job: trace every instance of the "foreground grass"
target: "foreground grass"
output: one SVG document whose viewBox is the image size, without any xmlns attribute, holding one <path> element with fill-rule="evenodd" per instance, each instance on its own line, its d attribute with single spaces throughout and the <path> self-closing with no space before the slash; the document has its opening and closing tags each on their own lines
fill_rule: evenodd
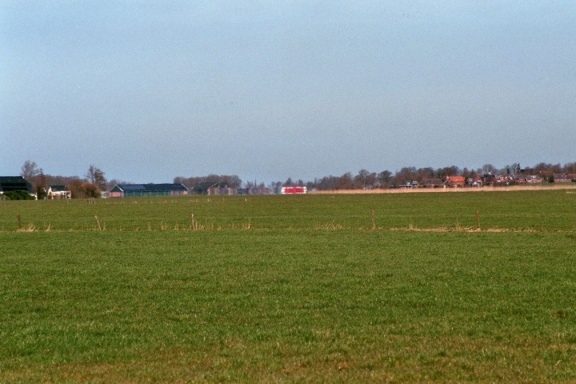
<svg viewBox="0 0 576 384">
<path fill-rule="evenodd" d="M 564 195 L 551 195 L 546 212 L 553 219 L 537 221 L 539 208 L 526 215 L 517 195 L 518 212 L 515 231 L 471 232 L 456 230 L 456 215 L 430 218 L 440 202 L 427 200 L 404 203 L 409 220 L 399 215 L 402 198 L 389 205 L 390 217 L 376 214 L 377 226 L 373 230 L 369 211 L 377 199 L 356 197 L 334 205 L 332 198 L 297 200 L 148 201 L 115 206 L 132 208 L 115 217 L 112 205 L 78 206 L 60 217 L 56 211 L 37 211 L 37 223 L 51 215 L 53 229 L 24 232 L 11 227 L 15 211 L 25 212 L 29 205 L 10 205 L 2 214 L 0 281 L 0 382 L 380 382 L 433 381 L 572 382 L 576 380 L 576 307 L 574 303 L 576 261 L 574 224 L 557 218 L 575 215 Z M 500 215 L 488 199 L 482 209 L 494 228 L 507 229 L 515 206 Z M 177 219 L 192 210 L 208 218 L 203 231 Z M 108 216 L 107 230 L 96 230 L 93 214 L 95 208 L 100 217 Z M 72 215 L 87 218 L 85 225 L 58 220 Z M 458 212 L 474 209 L 477 202 L 463 200 Z M 451 228 L 455 230 L 430 232 L 408 230 L 412 228 Z"/>
</svg>

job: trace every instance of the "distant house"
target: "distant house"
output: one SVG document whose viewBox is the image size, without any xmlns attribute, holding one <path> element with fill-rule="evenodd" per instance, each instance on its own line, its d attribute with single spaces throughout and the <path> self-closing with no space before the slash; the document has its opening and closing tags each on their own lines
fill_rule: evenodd
<svg viewBox="0 0 576 384">
<path fill-rule="evenodd" d="M 494 184 L 496 181 L 496 177 L 494 174 L 490 173 L 486 173 L 481 176 L 482 182 L 482 184 L 487 186 L 490 185 L 494 185 Z"/>
<path fill-rule="evenodd" d="M 471 185 L 475 187 L 481 187 L 483 184 L 483 177 L 480 175 L 476 175 L 472 178 L 472 182 Z"/>
<path fill-rule="evenodd" d="M 526 178 L 526 182 L 531 184 L 535 184 L 544 182 L 544 180 L 542 177 L 535 175 L 531 175 Z"/>
<path fill-rule="evenodd" d="M 501 175 L 496 175 L 495 182 L 496 184 L 501 185 L 509 185 L 514 183 L 515 182 L 515 178 L 514 175 L 508 174 L 503 174 Z"/>
<path fill-rule="evenodd" d="M 554 174 L 554 181 L 560 183 L 567 183 L 572 182 L 575 178 L 576 180 L 576 175 L 574 174 Z"/>
<path fill-rule="evenodd" d="M 188 195 L 189 191 L 184 185 L 180 184 L 167 183 L 163 184 L 155 184 L 152 183 L 148 184 L 118 184 L 111 189 L 108 197 L 112 198 L 117 197 L 132 197 L 155 196 L 171 196 Z"/>
<path fill-rule="evenodd" d="M 399 185 L 399 188 L 419 188 L 419 184 L 418 182 L 414 180 L 415 181 L 407 181 L 406 183 L 402 184 Z"/>
<path fill-rule="evenodd" d="M 515 181 L 520 184 L 534 184 L 541 183 L 544 181 L 540 176 L 534 175 L 529 175 L 522 173 L 514 175 L 514 179 Z"/>
<path fill-rule="evenodd" d="M 71 197 L 71 191 L 64 185 L 51 185 L 48 190 L 47 194 L 47 198 L 50 199 L 70 199 Z"/>
<path fill-rule="evenodd" d="M 455 187 L 464 187 L 466 183 L 466 178 L 463 176 L 449 176 L 447 177 L 446 178 L 446 182 L 448 186 Z"/>
<path fill-rule="evenodd" d="M 6 192 L 15 191 L 26 191 L 31 195 L 36 196 L 33 189 L 32 185 L 21 176 L 0 176 L 0 195 Z"/>
<path fill-rule="evenodd" d="M 422 184 L 427 188 L 439 188 L 444 186 L 444 184 L 441 179 L 435 178 L 431 179 L 425 179 Z"/>
</svg>

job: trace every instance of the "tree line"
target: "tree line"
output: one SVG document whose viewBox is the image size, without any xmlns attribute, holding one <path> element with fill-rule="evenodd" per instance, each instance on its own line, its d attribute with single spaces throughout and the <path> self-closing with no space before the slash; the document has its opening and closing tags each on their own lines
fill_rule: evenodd
<svg viewBox="0 0 576 384">
<path fill-rule="evenodd" d="M 466 179 L 474 179 L 478 176 L 489 175 L 532 175 L 543 176 L 547 179 L 554 174 L 576 174 L 576 162 L 561 165 L 542 162 L 530 167 L 523 167 L 518 163 L 507 165 L 501 169 L 490 164 L 486 164 L 480 168 L 475 169 L 463 168 L 456 166 L 448 166 L 440 168 L 424 167 L 425 168 L 404 167 L 394 173 L 388 170 L 377 172 L 371 172 L 363 168 L 356 174 L 348 172 L 340 176 L 326 176 L 310 181 L 299 180 L 295 181 L 290 178 L 283 182 L 274 182 L 269 185 L 274 192 L 283 186 L 306 186 L 308 190 L 337 190 L 360 189 L 393 188 L 406 185 L 413 182 L 423 185 L 429 180 L 435 179 L 444 180 L 450 176 L 462 176 Z"/>
<path fill-rule="evenodd" d="M 519 163 L 515 163 L 498 168 L 488 163 L 477 169 L 461 168 L 453 165 L 440 168 L 424 167 L 425 168 L 404 167 L 394 173 L 388 170 L 373 172 L 363 169 L 354 174 L 347 172 L 340 176 L 331 175 L 317 178 L 312 181 L 294 180 L 290 178 L 284 181 L 278 181 L 272 182 L 267 185 L 263 183 L 258 184 L 254 181 L 243 182 L 237 175 L 224 175 L 210 174 L 206 176 L 198 176 L 190 177 L 178 176 L 173 179 L 174 183 L 182 184 L 193 193 L 204 194 L 210 188 L 254 189 L 259 191 L 266 190 L 270 193 L 280 193 L 281 187 L 296 186 L 306 186 L 308 190 L 339 190 L 360 189 L 393 188 L 416 182 L 421 185 L 425 184 L 427 180 L 438 179 L 443 180 L 450 176 L 462 176 L 468 179 L 473 179 L 480 175 L 516 175 L 520 174 L 544 176 L 547 178 L 555 174 L 576 174 L 576 162 L 561 164 L 554 164 L 542 162 L 530 167 L 521 167 Z M 107 191 L 117 184 L 128 184 L 128 182 L 113 179 L 108 181 L 103 171 L 94 165 L 89 166 L 83 178 L 76 176 L 55 176 L 47 174 L 33 161 L 28 160 L 22 165 L 21 176 L 31 183 L 36 192 L 39 199 L 46 198 L 49 185 L 65 185 L 71 193 L 72 198 L 96 198 L 101 196 L 102 192 Z"/>
<path fill-rule="evenodd" d="M 52 185 L 64 185 L 71 193 L 71 198 L 99 198 L 103 191 L 107 191 L 109 186 L 104 172 L 99 168 L 94 165 L 89 166 L 83 178 L 76 176 L 55 176 L 44 173 L 43 169 L 38 166 L 36 162 L 28 160 L 22 165 L 20 175 L 31 184 L 35 191 L 38 199 L 46 199 L 48 192 L 48 188 Z"/>
<path fill-rule="evenodd" d="M 73 176 L 57 176 L 48 174 L 34 161 L 28 160 L 22 165 L 20 175 L 31 184 L 35 191 L 38 199 L 46 199 L 49 187 L 53 185 L 64 185 L 71 193 L 71 198 L 100 198 L 103 192 L 111 190 L 116 184 L 132 184 L 129 182 L 116 179 L 108 180 L 105 175 L 104 171 L 92 164 L 88 168 L 83 177 Z M 193 193 L 203 194 L 210 188 L 215 187 L 237 189 L 242 187 L 242 180 L 236 175 L 223 175 L 209 174 L 211 175 L 196 177 L 187 177 L 179 176 L 174 178 L 173 182 L 183 185 Z"/>
<path fill-rule="evenodd" d="M 201 194 L 206 193 L 207 189 L 215 187 L 220 188 L 228 188 L 237 189 L 242 187 L 242 180 L 236 175 L 221 175 L 211 174 L 207 176 L 193 177 L 184 177 L 180 176 L 173 178 L 173 183 L 182 184 L 192 192 Z"/>
</svg>

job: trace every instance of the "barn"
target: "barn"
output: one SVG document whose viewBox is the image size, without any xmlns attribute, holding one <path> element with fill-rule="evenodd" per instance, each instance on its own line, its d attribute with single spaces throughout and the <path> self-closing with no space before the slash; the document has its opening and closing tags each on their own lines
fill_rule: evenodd
<svg viewBox="0 0 576 384">
<path fill-rule="evenodd" d="M 188 189 L 182 184 L 169 183 L 157 184 L 150 183 L 148 184 L 118 184 L 111 189 L 108 197 L 132 197 L 155 196 L 173 196 L 188 195 L 189 193 Z"/>
<path fill-rule="evenodd" d="M 20 176 L 0 176 L 0 195 L 6 192 L 15 191 L 25 191 L 34 196 L 34 190 L 31 184 L 22 177 Z"/>
</svg>

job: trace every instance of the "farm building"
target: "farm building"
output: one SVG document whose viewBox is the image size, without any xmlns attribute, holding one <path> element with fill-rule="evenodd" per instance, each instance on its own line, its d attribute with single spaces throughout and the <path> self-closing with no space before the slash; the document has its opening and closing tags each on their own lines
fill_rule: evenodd
<svg viewBox="0 0 576 384">
<path fill-rule="evenodd" d="M 50 199 L 70 199 L 71 197 L 71 191 L 64 185 L 51 185 L 48 190 L 47 194 L 47 198 Z"/>
<path fill-rule="evenodd" d="M 107 197 L 131 197 L 154 196 L 169 196 L 188 195 L 189 191 L 184 185 L 180 184 L 167 183 L 163 184 L 118 184 L 111 189 Z"/>
<path fill-rule="evenodd" d="M 281 190 L 281 194 L 306 194 L 307 192 L 307 187 L 303 186 L 294 186 L 290 187 L 282 187 Z"/>
<path fill-rule="evenodd" d="M 30 195 L 34 195 L 34 190 L 31 184 L 22 177 L 20 176 L 0 176 L 0 195 L 6 192 L 15 191 L 27 191 Z"/>
<path fill-rule="evenodd" d="M 207 189 L 207 194 L 210 195 L 235 195 L 236 193 L 236 189 L 225 186 L 226 187 L 212 186 Z"/>
</svg>

